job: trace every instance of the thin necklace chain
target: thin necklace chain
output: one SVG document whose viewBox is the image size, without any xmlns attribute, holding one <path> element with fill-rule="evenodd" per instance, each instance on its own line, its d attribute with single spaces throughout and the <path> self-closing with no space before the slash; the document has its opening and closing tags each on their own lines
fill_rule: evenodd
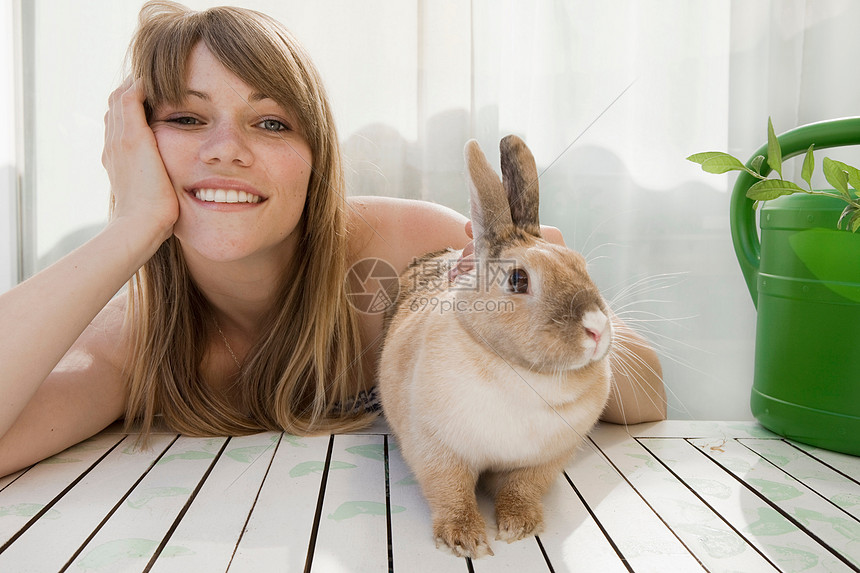
<svg viewBox="0 0 860 573">
<path fill-rule="evenodd" d="M 242 371 L 242 366 L 222 330 L 213 312 L 212 317 L 216 327 L 228 351 L 235 363 L 237 367 L 240 372 Z"/>
</svg>

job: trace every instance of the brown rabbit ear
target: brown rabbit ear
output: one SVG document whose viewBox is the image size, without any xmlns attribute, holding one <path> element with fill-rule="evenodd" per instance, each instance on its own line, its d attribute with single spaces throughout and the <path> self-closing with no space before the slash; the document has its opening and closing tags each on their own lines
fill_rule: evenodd
<svg viewBox="0 0 860 573">
<path fill-rule="evenodd" d="M 476 256 L 484 257 L 510 234 L 512 227 L 511 213 L 507 197 L 499 177 L 489 164 L 477 141 L 473 139 L 466 143 L 464 152 L 467 168 L 467 176 L 470 192 L 471 216 Z"/>
<path fill-rule="evenodd" d="M 539 209 L 539 185 L 535 159 L 526 144 L 518 137 L 514 135 L 509 135 L 501 140 L 500 145 L 502 176 L 504 187 L 506 191 L 513 224 L 524 231 L 535 236 L 540 236 Z"/>
</svg>

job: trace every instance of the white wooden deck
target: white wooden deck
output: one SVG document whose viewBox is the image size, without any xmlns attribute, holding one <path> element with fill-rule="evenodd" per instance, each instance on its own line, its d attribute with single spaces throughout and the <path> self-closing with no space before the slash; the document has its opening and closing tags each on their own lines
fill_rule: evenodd
<svg viewBox="0 0 860 573">
<path fill-rule="evenodd" d="M 308 439 L 273 433 L 230 439 L 194 439 L 168 434 L 157 434 L 149 451 L 133 449 L 134 436 L 124 436 L 115 427 L 32 468 L 0 479 L 0 572 L 108 571 L 247 572 L 303 571 L 326 572 L 492 572 L 496 571 L 677 572 L 860 571 L 860 459 L 786 442 L 751 423 L 667 422 L 629 427 L 600 425 L 545 499 L 547 528 L 539 537 L 510 544 L 494 541 L 495 556 L 469 562 L 434 547 L 428 510 L 412 477 L 382 423 L 368 433 Z M 492 530 L 492 505 L 484 499 L 484 510 Z"/>
</svg>

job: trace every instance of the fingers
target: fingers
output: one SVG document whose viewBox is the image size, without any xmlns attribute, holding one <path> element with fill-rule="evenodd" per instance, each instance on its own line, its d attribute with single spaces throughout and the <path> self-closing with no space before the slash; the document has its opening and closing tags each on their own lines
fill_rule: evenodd
<svg viewBox="0 0 860 573">
<path fill-rule="evenodd" d="M 541 234 L 543 238 L 551 243 L 562 246 L 566 246 L 564 239 L 561 232 L 558 228 L 550 226 L 545 225 L 541 225 Z"/>
<path fill-rule="evenodd" d="M 145 98 L 141 79 L 135 80 L 129 76 L 108 97 L 108 109 L 104 115 L 105 129 L 105 136 L 102 157 L 102 164 L 110 174 L 114 155 L 122 150 L 127 150 L 143 137 L 149 135 L 149 127 L 147 123 L 143 106 Z"/>
<path fill-rule="evenodd" d="M 470 241 L 464 248 L 460 258 L 454 267 L 449 270 L 448 275 L 449 281 L 454 282 L 458 275 L 466 273 L 472 270 L 475 265 L 475 260 L 473 256 L 474 250 L 474 242 Z M 465 233 L 470 239 L 474 237 L 471 220 L 465 223 Z"/>
<path fill-rule="evenodd" d="M 475 268 L 475 258 L 470 254 L 467 255 L 464 248 L 464 253 L 456 263 L 448 272 L 448 278 L 450 282 L 455 281 L 458 276 L 469 272 Z M 470 242 L 469 247 L 472 245 Z"/>
<path fill-rule="evenodd" d="M 470 241 L 464 248 L 461 257 L 453 268 L 449 270 L 448 276 L 450 281 L 456 280 L 457 276 L 468 272 L 475 268 L 474 245 L 474 241 Z M 564 239 L 560 230 L 556 227 L 545 225 L 541 225 L 541 234 L 543 238 L 551 243 L 562 246 L 566 246 Z M 467 221 L 465 225 L 465 231 L 467 236 L 473 239 L 473 231 L 471 221 Z"/>
<path fill-rule="evenodd" d="M 108 109 L 105 115 L 105 139 L 102 160 L 110 181 L 115 217 L 130 217 L 143 223 L 147 231 L 155 230 L 159 237 L 168 236 L 178 216 L 177 196 L 159 152 L 155 135 L 148 123 L 144 106 L 145 96 L 142 80 L 129 77 L 110 94 L 108 101 Z"/>
<path fill-rule="evenodd" d="M 104 144 L 102 156 L 102 163 L 104 167 L 110 171 L 111 154 L 110 156 L 111 143 L 122 133 L 121 101 L 122 95 L 130 89 L 134 82 L 132 77 L 128 76 L 110 95 L 108 99 L 108 108 L 104 116 L 105 129 Z"/>
</svg>

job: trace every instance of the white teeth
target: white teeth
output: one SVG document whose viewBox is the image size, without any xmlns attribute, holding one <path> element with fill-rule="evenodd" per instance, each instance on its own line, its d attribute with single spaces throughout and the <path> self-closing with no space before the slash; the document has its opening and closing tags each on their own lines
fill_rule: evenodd
<svg viewBox="0 0 860 573">
<path fill-rule="evenodd" d="M 257 195 L 243 191 L 219 189 L 199 189 L 195 191 L 195 197 L 200 200 L 205 202 L 226 203 L 260 203 L 261 197 Z"/>
</svg>

